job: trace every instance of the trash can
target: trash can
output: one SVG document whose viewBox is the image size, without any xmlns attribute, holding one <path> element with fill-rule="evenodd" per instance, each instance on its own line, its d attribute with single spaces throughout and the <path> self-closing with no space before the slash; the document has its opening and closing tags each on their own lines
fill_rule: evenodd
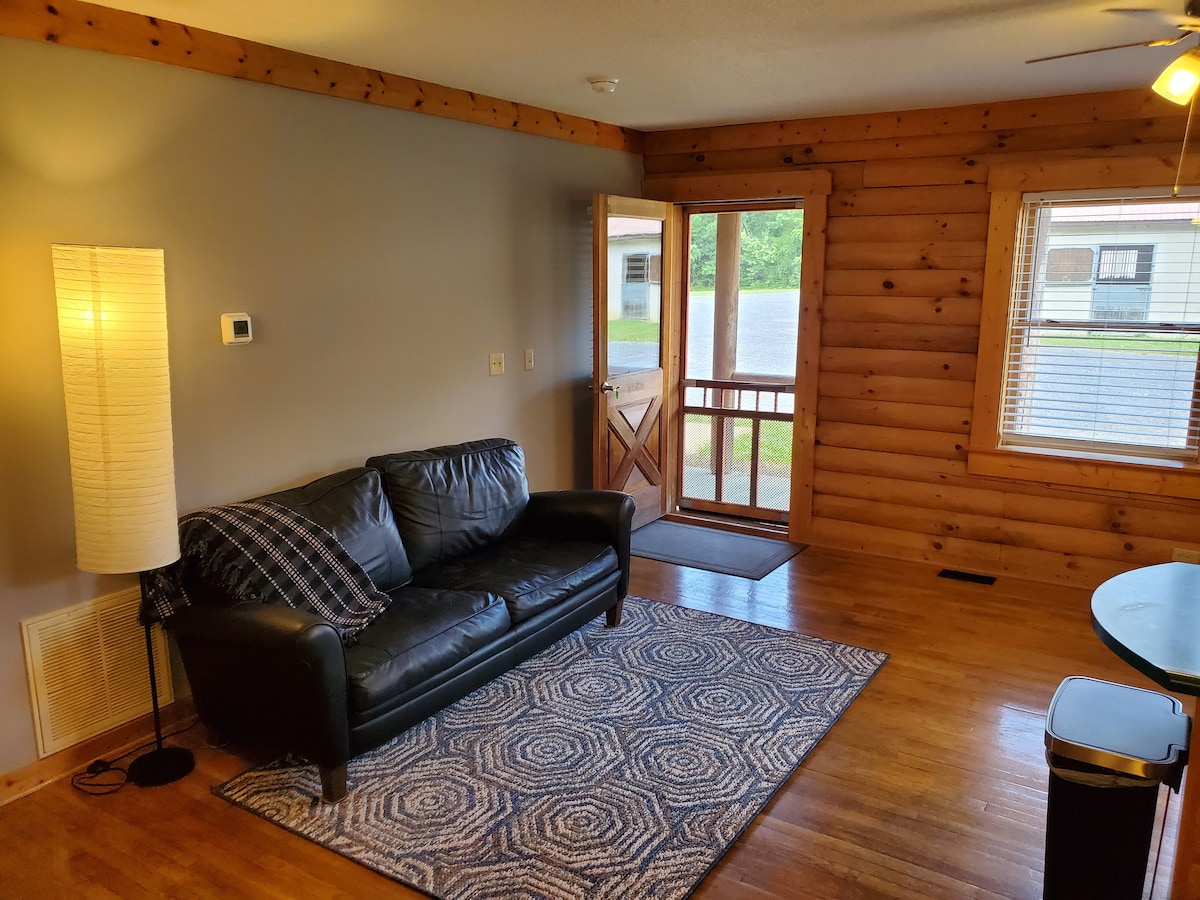
<svg viewBox="0 0 1200 900">
<path fill-rule="evenodd" d="M 1050 770 L 1045 845 L 1044 900 L 1077 900 L 1081 898 L 1142 898 L 1160 784 L 1166 784 L 1178 791 L 1188 752 L 1191 722 L 1176 699 L 1165 694 L 1074 675 L 1061 682 L 1048 708 L 1045 735 L 1046 753 Z"/>
</svg>

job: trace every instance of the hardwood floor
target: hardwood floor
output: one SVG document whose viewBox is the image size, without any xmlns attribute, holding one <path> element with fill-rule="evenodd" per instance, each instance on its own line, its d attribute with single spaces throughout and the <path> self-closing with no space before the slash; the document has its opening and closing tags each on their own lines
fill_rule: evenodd
<svg viewBox="0 0 1200 900">
<path fill-rule="evenodd" d="M 887 664 L 697 890 L 696 898 L 826 898 L 857 897 L 1034 898 L 1041 894 L 1046 775 L 1043 747 L 1044 710 L 1062 677 L 1080 674 L 1154 688 L 1102 646 L 1090 626 L 1086 591 L 1004 579 L 989 587 L 938 578 L 934 567 L 810 548 L 759 582 L 635 558 L 632 593 L 889 652 Z M 417 897 L 422 896 L 211 796 L 210 787 L 247 767 L 247 758 L 205 747 L 198 728 L 174 740 L 196 748 L 197 772 L 174 785 L 91 798 L 60 782 L 0 808 L 0 897 Z M 1173 798 L 1154 897 L 1166 897 L 1178 800 Z"/>
</svg>

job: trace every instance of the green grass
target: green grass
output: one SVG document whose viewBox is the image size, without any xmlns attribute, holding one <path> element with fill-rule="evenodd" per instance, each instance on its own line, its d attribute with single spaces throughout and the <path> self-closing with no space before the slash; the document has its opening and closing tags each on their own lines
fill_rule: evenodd
<svg viewBox="0 0 1200 900">
<path fill-rule="evenodd" d="M 658 322 L 624 319 L 609 319 L 608 324 L 608 341 L 613 342 L 641 342 L 658 343 L 660 334 L 660 326 Z"/>
<path fill-rule="evenodd" d="M 1040 336 L 1038 342 L 1045 345 L 1118 350 L 1134 350 L 1142 352 L 1172 354 L 1181 352 L 1196 353 L 1200 346 L 1200 335 L 1192 335 L 1184 337 L 1156 334 L 1128 335 L 1120 337 L 1085 331 L 1079 331 Z"/>
<path fill-rule="evenodd" d="M 765 421 L 760 424 L 760 463 L 783 466 L 790 466 L 792 455 L 792 422 Z M 733 456 L 735 461 L 748 463 L 752 458 L 752 431 L 750 425 L 737 423 L 734 427 L 733 442 Z M 702 457 L 711 457 L 711 442 L 703 442 L 697 446 L 696 454 Z M 708 418 L 696 416 L 696 419 Z"/>
<path fill-rule="evenodd" d="M 792 454 L 792 422 L 783 422 L 767 421 L 761 423 L 760 438 L 760 460 L 763 462 L 782 465 L 790 465 Z M 734 444 L 735 459 L 751 459 L 751 434 L 748 429 L 740 434 L 735 431 Z"/>
</svg>

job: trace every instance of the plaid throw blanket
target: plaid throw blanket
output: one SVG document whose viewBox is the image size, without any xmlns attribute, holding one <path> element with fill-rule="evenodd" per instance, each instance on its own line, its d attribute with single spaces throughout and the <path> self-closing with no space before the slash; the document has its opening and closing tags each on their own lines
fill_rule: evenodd
<svg viewBox="0 0 1200 900">
<path fill-rule="evenodd" d="M 157 572 L 149 580 L 142 617 L 159 622 L 191 602 L 184 585 L 197 580 L 221 589 L 235 600 L 285 604 L 317 615 L 336 627 L 346 643 L 386 607 L 391 598 L 377 590 L 367 574 L 330 532 L 285 506 L 271 501 L 252 501 L 203 509 L 180 518 L 181 561 Z"/>
</svg>

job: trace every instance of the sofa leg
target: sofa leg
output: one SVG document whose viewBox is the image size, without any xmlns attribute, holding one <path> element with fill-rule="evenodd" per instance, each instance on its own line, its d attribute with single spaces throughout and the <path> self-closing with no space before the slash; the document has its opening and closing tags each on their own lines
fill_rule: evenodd
<svg viewBox="0 0 1200 900">
<path fill-rule="evenodd" d="M 619 625 L 622 617 L 623 607 L 623 599 L 618 601 L 615 605 L 606 610 L 606 627 L 615 627 Z"/>
<path fill-rule="evenodd" d="M 319 766 L 322 786 L 322 800 L 329 803 L 335 803 L 345 798 L 347 794 L 347 775 L 348 763 L 343 763 L 331 768 L 323 766 Z"/>
</svg>

